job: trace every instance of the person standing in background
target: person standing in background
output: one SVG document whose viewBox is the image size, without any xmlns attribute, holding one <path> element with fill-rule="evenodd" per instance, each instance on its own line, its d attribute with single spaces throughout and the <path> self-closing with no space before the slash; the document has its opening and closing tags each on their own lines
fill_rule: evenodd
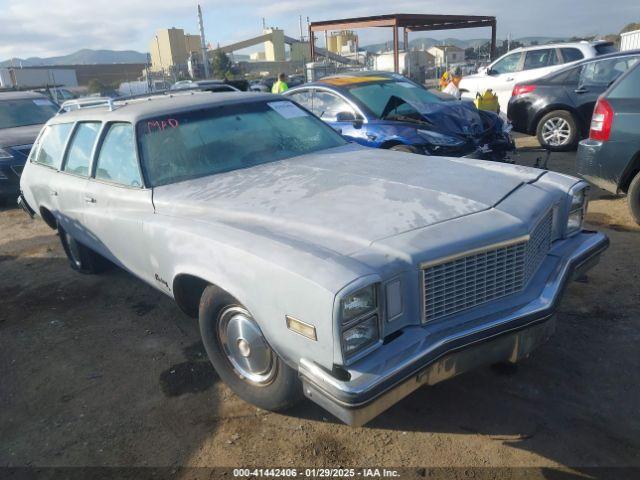
<svg viewBox="0 0 640 480">
<path fill-rule="evenodd" d="M 288 86 L 286 82 L 286 74 L 281 72 L 278 76 L 278 80 L 273 84 L 271 91 L 271 93 L 278 94 L 280 94 L 288 90 Z"/>
</svg>

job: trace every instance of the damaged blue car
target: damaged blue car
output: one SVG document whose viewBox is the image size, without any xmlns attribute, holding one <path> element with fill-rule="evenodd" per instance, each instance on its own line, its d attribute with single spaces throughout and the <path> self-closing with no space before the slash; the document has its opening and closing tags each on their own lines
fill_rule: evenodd
<svg viewBox="0 0 640 480">
<path fill-rule="evenodd" d="M 398 74 L 363 72 L 330 76 L 289 90 L 285 95 L 305 107 L 340 132 L 346 138 L 368 147 L 390 149 L 427 155 L 465 157 L 488 160 L 506 161 L 515 147 L 509 133 L 509 127 L 496 113 L 478 110 L 472 102 L 456 100 L 452 97 L 428 90 L 416 83 Z"/>
</svg>

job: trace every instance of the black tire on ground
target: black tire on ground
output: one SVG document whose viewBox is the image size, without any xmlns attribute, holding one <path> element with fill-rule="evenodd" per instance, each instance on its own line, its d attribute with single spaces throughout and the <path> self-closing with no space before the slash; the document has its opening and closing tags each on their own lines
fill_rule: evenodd
<svg viewBox="0 0 640 480">
<path fill-rule="evenodd" d="M 58 230 L 62 246 L 69 262 L 71 268 L 82 274 L 97 274 L 102 272 L 108 268 L 109 262 L 103 257 L 82 244 L 78 242 L 61 227 L 58 227 Z"/>
<path fill-rule="evenodd" d="M 302 387 L 296 371 L 287 365 L 268 345 L 264 339 L 264 345 L 272 353 L 268 379 L 261 384 L 254 383 L 249 379 L 242 376 L 232 363 L 229 356 L 222 343 L 220 326 L 230 311 L 244 311 L 248 319 L 253 320 L 248 311 L 233 297 L 215 286 L 209 286 L 205 290 L 201 298 L 199 309 L 199 323 L 202 340 L 210 360 L 221 379 L 242 399 L 260 408 L 271 411 L 279 411 L 287 409 L 300 402 L 303 398 Z"/>
<path fill-rule="evenodd" d="M 564 110 L 557 110 L 548 113 L 540 119 L 536 128 L 536 135 L 540 145 L 544 148 L 548 148 L 552 151 L 567 151 L 575 149 L 579 139 L 578 128 L 576 120 L 571 112 Z"/>
<path fill-rule="evenodd" d="M 627 199 L 632 216 L 636 223 L 640 224 L 640 171 L 635 176 L 630 185 L 627 192 Z"/>
<path fill-rule="evenodd" d="M 413 146 L 409 145 L 401 144 L 400 144 L 390 147 L 389 150 L 418 154 L 419 152 L 417 148 Z"/>
</svg>

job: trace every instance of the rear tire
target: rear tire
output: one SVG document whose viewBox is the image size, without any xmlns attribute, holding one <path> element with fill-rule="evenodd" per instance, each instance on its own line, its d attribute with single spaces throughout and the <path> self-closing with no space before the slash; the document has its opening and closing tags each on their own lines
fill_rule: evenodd
<svg viewBox="0 0 640 480">
<path fill-rule="evenodd" d="M 105 270 L 108 266 L 108 261 L 92 250 L 77 241 L 61 227 L 58 227 L 59 234 L 62 246 L 72 269 L 83 274 L 98 274 Z"/>
<path fill-rule="evenodd" d="M 232 296 L 214 286 L 209 286 L 204 290 L 199 307 L 199 323 L 202 340 L 210 360 L 219 376 L 235 394 L 244 400 L 262 409 L 272 411 L 280 411 L 290 408 L 303 399 L 302 387 L 296 371 L 287 365 L 269 346 L 258 325 L 248 311 Z"/>
<path fill-rule="evenodd" d="M 635 176 L 630 185 L 627 192 L 627 199 L 629 206 L 630 211 L 635 222 L 640 225 L 640 171 Z"/>
<path fill-rule="evenodd" d="M 536 135 L 541 147 L 550 149 L 552 151 L 566 151 L 575 149 L 579 138 L 578 132 L 577 123 L 574 117 L 569 111 L 562 110 L 558 110 L 547 113 L 539 121 L 536 130 Z"/>
</svg>

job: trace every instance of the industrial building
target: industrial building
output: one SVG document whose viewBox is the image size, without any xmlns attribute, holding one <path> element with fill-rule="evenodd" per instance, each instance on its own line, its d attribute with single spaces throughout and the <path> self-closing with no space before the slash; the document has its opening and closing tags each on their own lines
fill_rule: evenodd
<svg viewBox="0 0 640 480">
<path fill-rule="evenodd" d="M 461 63 L 465 62 L 465 50 L 454 45 L 437 45 L 428 49 L 428 51 L 434 58 L 436 67 L 445 67 L 449 65 Z"/>
<path fill-rule="evenodd" d="M 421 82 L 425 80 L 428 70 L 435 66 L 435 56 L 424 50 L 400 51 L 398 55 L 399 61 L 399 73 L 400 73 L 416 81 Z M 394 72 L 394 52 L 383 52 L 373 56 L 373 70 Z"/>
<path fill-rule="evenodd" d="M 150 42 L 149 47 L 151 59 L 151 71 L 166 73 L 173 75 L 185 74 L 193 68 L 189 66 L 190 61 L 202 63 L 201 46 L 201 39 L 200 35 L 188 34 L 182 29 L 172 27 L 167 29 L 159 29 Z"/>
</svg>

